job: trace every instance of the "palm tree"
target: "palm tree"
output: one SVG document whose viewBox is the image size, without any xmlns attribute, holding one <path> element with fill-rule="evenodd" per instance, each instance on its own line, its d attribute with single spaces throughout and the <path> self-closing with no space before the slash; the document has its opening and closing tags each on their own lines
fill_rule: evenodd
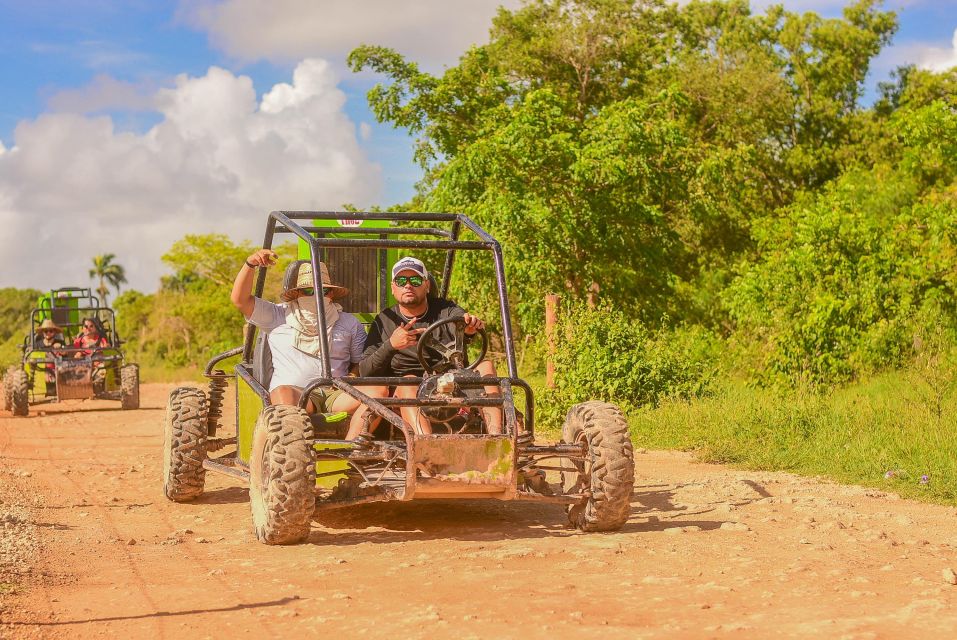
<svg viewBox="0 0 957 640">
<path fill-rule="evenodd" d="M 120 284 L 126 283 L 125 270 L 121 265 L 112 263 L 116 254 L 104 254 L 93 257 L 94 268 L 90 269 L 89 274 L 90 279 L 99 278 L 99 285 L 96 290 L 100 294 L 103 306 L 107 306 L 107 301 L 108 285 L 110 285 L 119 292 L 119 288 Z"/>
</svg>

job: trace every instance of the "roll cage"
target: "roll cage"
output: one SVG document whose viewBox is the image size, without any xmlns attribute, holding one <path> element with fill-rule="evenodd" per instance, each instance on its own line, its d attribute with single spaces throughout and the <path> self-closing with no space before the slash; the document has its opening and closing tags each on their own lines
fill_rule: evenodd
<svg viewBox="0 0 957 640">
<path fill-rule="evenodd" d="M 457 251 L 483 251 L 491 254 L 496 282 L 507 376 L 477 377 L 463 384 L 468 387 L 499 386 L 502 395 L 497 398 L 456 399 L 456 405 L 463 408 L 498 407 L 503 409 L 503 422 L 507 433 L 515 433 L 517 419 L 513 387 L 524 390 L 524 428 L 530 435 L 534 428 L 534 399 L 531 387 L 518 376 L 501 245 L 466 215 L 438 213 L 417 213 L 273 211 L 268 217 L 262 248 L 271 249 L 278 234 L 290 234 L 296 236 L 312 264 L 319 319 L 321 369 L 323 374 L 304 389 L 299 405 L 304 407 L 311 391 L 320 386 L 334 386 L 367 406 L 372 412 L 409 437 L 411 428 L 393 408 L 404 406 L 449 406 L 448 401 L 423 399 L 372 398 L 360 391 L 362 386 L 417 386 L 423 383 L 423 377 L 332 377 L 324 308 L 319 299 L 323 285 L 319 263 L 327 249 L 374 249 L 381 252 L 384 259 L 386 249 L 445 250 L 445 257 L 440 279 L 438 296 L 445 298 L 448 293 Z M 230 376 L 214 369 L 215 365 L 229 357 L 242 354 L 242 361 L 235 371 L 255 390 L 265 404 L 269 405 L 269 393 L 253 373 L 253 357 L 256 337 L 254 331 L 247 331 L 243 346 L 216 356 L 206 365 L 205 375 L 210 378 L 225 378 Z M 380 299 L 385 300 L 389 285 L 389 266 L 383 258 L 379 263 Z M 397 226 L 374 228 L 341 226 L 343 221 L 361 222 L 367 220 L 387 221 Z M 266 271 L 259 268 L 252 293 L 260 298 L 265 285 Z M 340 221 L 340 226 L 322 226 L 321 221 Z M 477 240 L 462 239 L 463 232 L 473 234 Z"/>
</svg>

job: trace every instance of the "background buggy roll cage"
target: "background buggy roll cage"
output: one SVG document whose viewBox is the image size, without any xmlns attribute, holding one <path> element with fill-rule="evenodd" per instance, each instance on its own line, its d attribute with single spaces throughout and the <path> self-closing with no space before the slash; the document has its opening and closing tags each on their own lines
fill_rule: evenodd
<svg viewBox="0 0 957 640">
<path fill-rule="evenodd" d="M 55 309 L 68 308 L 56 306 L 55 302 L 59 300 L 82 300 L 86 301 L 88 307 L 101 307 L 100 302 L 97 296 L 93 295 L 92 288 L 86 287 L 60 287 L 62 288 L 52 289 L 47 293 L 43 294 L 38 305 L 41 309 L 49 311 Z"/>
<path fill-rule="evenodd" d="M 324 308 L 319 299 L 323 284 L 319 266 L 321 249 L 326 248 L 357 248 L 446 249 L 446 255 L 438 297 L 447 297 L 456 250 L 484 250 L 492 253 L 499 299 L 502 333 L 509 379 L 517 381 L 518 377 L 501 247 L 499 243 L 467 216 L 461 214 L 429 213 L 332 212 L 326 211 L 273 211 L 269 215 L 262 248 L 271 249 L 275 233 L 292 233 L 309 246 L 319 320 L 320 348 L 322 379 L 330 378 L 331 367 Z M 429 227 L 425 228 L 400 227 L 385 229 L 373 229 L 357 227 L 321 227 L 300 224 L 300 220 L 350 220 L 354 221 L 377 220 L 429 223 L 451 223 L 451 231 Z M 254 332 L 249 331 L 245 338 L 243 352 L 243 362 L 251 362 L 254 346 Z M 265 284 L 266 270 L 258 267 L 254 290 L 255 297 L 261 297 Z M 437 240 L 389 239 L 389 235 L 421 235 L 442 238 Z M 463 226 L 476 235 L 480 241 L 459 241 Z M 379 238 L 353 238 L 325 237 L 329 234 L 340 235 L 358 234 L 379 236 Z M 381 265 L 380 282 L 385 282 L 386 265 Z"/>
</svg>

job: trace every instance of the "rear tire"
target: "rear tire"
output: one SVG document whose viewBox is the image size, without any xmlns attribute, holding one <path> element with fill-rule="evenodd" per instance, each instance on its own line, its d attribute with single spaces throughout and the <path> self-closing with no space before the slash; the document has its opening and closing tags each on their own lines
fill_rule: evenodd
<svg viewBox="0 0 957 640">
<path fill-rule="evenodd" d="M 12 404 L 8 381 L 9 374 L 12 370 L 12 368 L 3 373 L 2 380 L 3 410 L 10 411 Z"/>
<path fill-rule="evenodd" d="M 133 410 L 138 409 L 140 405 L 139 384 L 139 370 L 138 365 L 134 364 L 124 365 L 120 370 L 121 394 L 121 408 L 124 410 Z"/>
<path fill-rule="evenodd" d="M 313 448 L 313 428 L 307 412 L 295 406 L 275 405 L 264 408 L 255 425 L 250 463 L 250 501 L 254 528 L 257 539 L 268 545 L 291 544 L 300 542 L 308 537 L 315 506 L 315 452 Z"/>
<path fill-rule="evenodd" d="M 634 481 L 634 456 L 627 423 L 619 408 L 611 403 L 593 401 L 574 405 L 568 413 L 563 429 L 563 440 L 567 443 L 587 443 L 586 461 L 580 470 L 581 488 L 592 493 L 584 502 L 569 507 L 569 519 L 576 528 L 590 532 L 619 530 L 630 516 L 630 504 Z"/>
<path fill-rule="evenodd" d="M 106 391 L 106 386 L 107 372 L 105 367 L 97 366 L 94 362 L 94 366 L 91 372 L 91 378 L 92 390 L 95 397 L 99 396 Z"/>
<path fill-rule="evenodd" d="M 10 398 L 10 404 L 11 410 L 14 416 L 27 416 L 29 412 L 29 379 L 25 370 L 19 368 L 12 371 L 8 374 L 8 391 Z"/>
<path fill-rule="evenodd" d="M 206 458 L 207 428 L 207 406 L 205 394 L 201 390 L 188 387 L 180 387 L 171 392 L 168 402 L 164 431 L 163 472 L 163 491 L 167 498 L 176 502 L 185 502 L 194 499 L 203 493 L 205 478 L 203 462 Z"/>
</svg>

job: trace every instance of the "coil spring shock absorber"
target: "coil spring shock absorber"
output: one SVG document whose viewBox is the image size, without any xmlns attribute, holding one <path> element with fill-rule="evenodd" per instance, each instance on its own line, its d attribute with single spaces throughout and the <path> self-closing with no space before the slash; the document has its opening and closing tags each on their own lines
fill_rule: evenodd
<svg viewBox="0 0 957 640">
<path fill-rule="evenodd" d="M 208 401 L 207 428 L 208 436 L 215 436 L 219 425 L 219 421 L 222 416 L 222 406 L 228 384 L 225 371 L 218 369 L 212 372 L 209 380 Z"/>
<path fill-rule="evenodd" d="M 518 469 L 521 473 L 528 488 L 538 493 L 552 496 L 553 492 L 546 480 L 545 472 L 534 467 L 534 458 L 526 453 L 526 448 L 534 443 L 534 435 L 525 429 L 524 422 L 524 416 L 517 411 L 519 424 L 517 425 L 518 433 L 516 438 L 517 450 L 517 461 Z"/>
</svg>

